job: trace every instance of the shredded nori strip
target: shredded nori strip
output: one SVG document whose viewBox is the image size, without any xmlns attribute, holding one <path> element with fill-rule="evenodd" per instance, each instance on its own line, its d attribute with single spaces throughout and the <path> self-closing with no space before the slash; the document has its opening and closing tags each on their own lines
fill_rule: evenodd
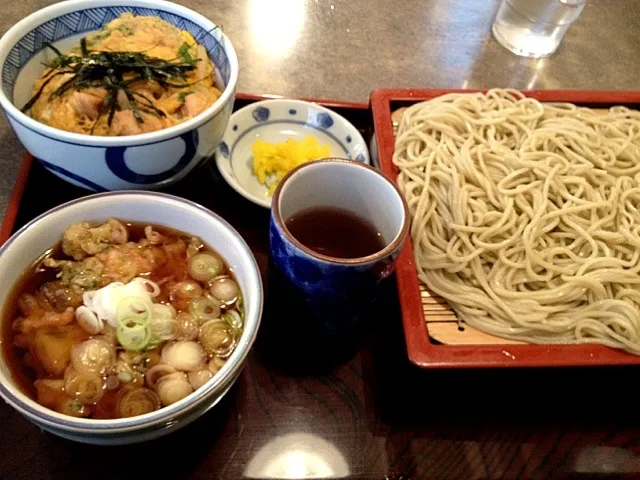
<svg viewBox="0 0 640 480">
<path fill-rule="evenodd" d="M 189 58 L 187 63 L 179 56 L 175 61 L 151 57 L 142 52 L 117 52 L 95 51 L 89 49 L 85 37 L 80 42 L 80 55 L 72 54 L 64 55 L 54 46 L 47 42 L 46 46 L 56 53 L 57 57 L 45 65 L 52 69 L 45 77 L 44 81 L 38 90 L 22 108 L 21 112 L 27 112 L 42 94 L 47 84 L 58 75 L 69 74 L 73 75 L 52 93 L 50 98 L 55 98 L 72 89 L 77 90 L 85 88 L 105 88 L 108 93 L 100 109 L 99 118 L 108 112 L 108 125 L 110 126 L 115 112 L 118 108 L 117 95 L 120 90 L 125 93 L 137 122 L 144 123 L 140 111 L 163 117 L 165 113 L 155 107 L 147 97 L 129 88 L 131 84 L 141 81 L 153 81 L 165 89 L 169 87 L 178 88 L 188 87 L 194 83 L 176 83 L 186 81 L 186 75 L 195 69 L 198 59 Z M 183 47 L 181 47 L 182 57 L 187 60 Z"/>
</svg>

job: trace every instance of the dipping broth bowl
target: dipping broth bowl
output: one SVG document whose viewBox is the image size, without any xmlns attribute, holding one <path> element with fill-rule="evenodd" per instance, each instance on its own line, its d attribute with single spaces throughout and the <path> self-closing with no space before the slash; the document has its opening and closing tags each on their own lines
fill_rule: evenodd
<svg viewBox="0 0 640 480">
<path fill-rule="evenodd" d="M 312 315 L 321 333 L 332 335 L 342 333 L 355 325 L 365 305 L 375 298 L 379 282 L 393 272 L 396 261 L 409 232 L 410 217 L 404 199 L 392 181 L 377 170 L 361 163 L 343 159 L 325 159 L 304 164 L 288 173 L 279 184 L 274 194 L 270 222 L 270 241 L 272 266 L 306 307 L 307 314 Z M 325 207 L 345 210 L 370 223 L 380 235 L 384 248 L 368 256 L 356 258 L 337 258 L 318 253 L 299 242 L 286 227 L 287 220 L 303 211 L 318 207 Z"/>
<path fill-rule="evenodd" d="M 167 1 L 145 0 L 68 0 L 42 9 L 26 17 L 6 32 L 0 40 L 0 103 L 17 136 L 26 149 L 52 173 L 75 185 L 94 191 L 161 188 L 181 179 L 202 161 L 213 154 L 226 129 L 233 107 L 238 76 L 238 60 L 232 44 L 220 28 L 203 16 L 187 8 Z M 34 84 L 44 69 L 42 63 L 53 59 L 56 55 L 46 47 L 47 41 L 64 53 L 77 44 L 83 36 L 100 28 L 127 11 L 136 15 L 155 16 L 189 33 L 203 45 L 216 68 L 217 85 L 222 94 L 215 103 L 195 117 L 172 127 L 148 133 L 125 136 L 94 136 L 69 132 L 48 126 L 35 120 L 19 110 L 31 97 Z"/>
<path fill-rule="evenodd" d="M 12 376 L 4 355 L 0 355 L 0 396 L 29 420 L 45 430 L 65 438 L 86 443 L 111 445 L 141 442 L 162 436 L 178 429 L 193 421 L 217 404 L 231 387 L 239 375 L 257 334 L 262 314 L 263 297 L 260 273 L 254 257 L 241 236 L 224 220 L 204 207 L 184 199 L 160 193 L 124 191 L 96 194 L 58 206 L 36 218 L 16 232 L 0 249 L 0 290 L 1 308 L 4 313 L 10 292 L 20 277 L 43 253 L 57 243 L 68 226 L 78 221 L 91 221 L 102 222 L 112 217 L 134 222 L 162 225 L 197 236 L 222 256 L 233 271 L 241 289 L 245 303 L 245 318 L 244 329 L 236 348 L 219 372 L 203 386 L 177 402 L 148 414 L 127 418 L 96 420 L 67 416 L 40 405 L 21 390 Z"/>
</svg>

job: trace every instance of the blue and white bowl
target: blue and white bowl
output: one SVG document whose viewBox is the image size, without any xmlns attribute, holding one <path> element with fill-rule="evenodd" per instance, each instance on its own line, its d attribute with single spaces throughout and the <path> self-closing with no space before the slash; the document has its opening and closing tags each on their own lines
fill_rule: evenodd
<svg viewBox="0 0 640 480">
<path fill-rule="evenodd" d="M 60 436 L 80 442 L 98 444 L 124 444 L 140 442 L 156 438 L 174 431 L 193 421 L 218 403 L 230 388 L 240 374 L 257 334 L 261 318 L 263 299 L 261 276 L 253 254 L 238 232 L 220 217 L 200 205 L 178 197 L 154 192 L 121 191 L 97 194 L 72 201 L 54 208 L 36 218 L 16 232 L 0 249 L 0 310 L 4 311 L 12 288 L 22 275 L 45 251 L 58 242 L 67 226 L 80 221 L 103 221 L 111 217 L 142 223 L 159 224 L 198 236 L 224 258 L 233 271 L 242 291 L 245 302 L 245 317 L 244 328 L 236 348 L 220 371 L 203 386 L 178 402 L 153 412 L 135 417 L 103 420 L 70 417 L 56 412 L 40 405 L 22 391 L 13 377 L 4 355 L 0 355 L 0 396 L 28 419 L 43 429 Z"/>
<path fill-rule="evenodd" d="M 330 147 L 330 157 L 345 158 L 368 164 L 370 159 L 366 143 L 360 133 L 348 120 L 329 109 L 311 102 L 288 99 L 274 99 L 253 103 L 233 113 L 224 136 L 216 151 L 216 164 L 223 177 L 232 188 L 252 202 L 267 208 L 271 207 L 272 200 L 267 187 L 259 183 L 253 172 L 252 144 L 258 139 L 273 143 L 283 142 L 292 137 L 299 141 L 308 136 L 315 136 L 320 143 Z"/>
<path fill-rule="evenodd" d="M 234 48 L 224 33 L 206 18 L 186 8 L 167 1 L 147 0 L 70 0 L 42 9 L 19 22 L 0 39 L 0 103 L 18 137 L 27 150 L 50 171 L 73 184 L 95 191 L 123 189 L 151 189 L 166 186 L 182 178 L 204 159 L 212 155 L 221 139 L 232 112 L 238 75 L 238 63 Z M 68 50 L 89 32 L 97 30 L 124 12 L 158 17 L 192 34 L 207 50 L 216 70 L 218 85 L 223 94 L 213 105 L 194 118 L 172 127 L 155 132 L 123 137 L 92 136 L 63 131 L 40 123 L 19 110 L 32 96 L 33 85 L 43 70 L 42 62 L 51 59 L 51 51 L 45 48 L 45 42 L 51 43 L 63 52 Z"/>
</svg>

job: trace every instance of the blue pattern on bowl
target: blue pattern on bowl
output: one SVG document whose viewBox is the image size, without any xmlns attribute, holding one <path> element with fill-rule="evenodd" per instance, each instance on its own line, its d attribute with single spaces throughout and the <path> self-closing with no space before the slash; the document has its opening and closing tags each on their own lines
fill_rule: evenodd
<svg viewBox="0 0 640 480">
<path fill-rule="evenodd" d="M 289 112 L 290 115 L 295 115 L 297 114 L 297 110 L 295 109 L 290 109 Z"/>
<path fill-rule="evenodd" d="M 346 139 L 347 143 L 351 143 L 352 139 L 351 136 L 347 136 Z"/>
<path fill-rule="evenodd" d="M 311 123 L 321 128 L 326 129 L 330 128 L 334 125 L 334 121 L 331 116 L 327 113 L 322 112 L 317 114 L 315 118 Z"/>
<path fill-rule="evenodd" d="M 233 155 L 233 152 L 239 142 L 247 135 L 251 134 L 266 125 L 273 125 L 282 124 L 296 126 L 303 126 L 312 128 L 325 134 L 338 144 L 346 157 L 351 158 L 348 148 L 335 135 L 312 122 L 310 123 L 305 121 L 291 120 L 285 118 L 276 120 L 260 122 L 250 126 L 245 130 L 240 133 L 231 146 L 230 151 L 230 155 Z M 364 155 L 361 161 L 365 162 Z"/>
<path fill-rule="evenodd" d="M 181 29 L 190 32 L 199 43 L 204 45 L 211 59 L 217 67 L 226 86 L 230 77 L 230 66 L 228 58 L 220 42 L 221 38 L 216 38 L 215 31 L 208 32 L 198 25 L 188 19 L 161 9 L 121 6 L 111 6 L 94 8 L 68 13 L 50 20 L 35 28 L 22 37 L 10 51 L 3 66 L 3 88 L 6 95 L 11 99 L 13 95 L 12 89 L 16 79 L 22 68 L 34 55 L 44 49 L 46 43 L 52 43 L 68 37 L 97 30 L 103 25 L 127 12 L 131 12 L 137 15 L 156 16 Z"/>
<path fill-rule="evenodd" d="M 272 213 L 270 219 L 269 234 L 272 263 L 282 277 L 302 298 L 311 313 L 322 327 L 323 333 L 336 334 L 353 326 L 364 305 L 374 299 L 377 292 L 377 287 L 381 280 L 388 276 L 394 268 L 394 263 L 401 250 L 402 245 L 385 257 L 368 263 L 354 265 L 333 263 L 313 257 L 296 246 L 288 240 Z"/>
<path fill-rule="evenodd" d="M 144 185 L 151 184 L 163 181 L 175 175 L 181 171 L 189 164 L 196 154 L 199 139 L 198 130 L 192 130 L 180 136 L 185 145 L 185 152 L 174 166 L 163 172 L 155 174 L 142 174 L 132 171 L 127 165 L 125 159 L 125 153 L 128 147 L 115 147 L 107 148 L 105 154 L 106 163 L 111 172 L 119 178 L 125 181 L 136 184 Z"/>
<path fill-rule="evenodd" d="M 229 148 L 226 142 L 221 142 L 219 146 L 220 151 L 225 158 L 229 158 L 230 156 Z"/>
<path fill-rule="evenodd" d="M 98 192 L 105 192 L 109 190 L 85 178 L 59 166 L 38 158 L 37 160 L 48 170 L 58 176 L 67 180 L 85 187 L 86 188 Z"/>
<path fill-rule="evenodd" d="M 265 122 L 269 119 L 270 113 L 269 109 L 261 106 L 254 109 L 252 115 L 254 119 L 258 122 Z"/>
</svg>

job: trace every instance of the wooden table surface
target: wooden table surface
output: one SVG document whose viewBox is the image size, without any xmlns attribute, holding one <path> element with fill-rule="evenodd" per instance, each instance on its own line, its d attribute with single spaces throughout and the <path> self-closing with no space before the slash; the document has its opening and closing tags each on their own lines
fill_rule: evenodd
<svg viewBox="0 0 640 480">
<path fill-rule="evenodd" d="M 164 439 L 136 446 L 99 447 L 76 444 L 40 431 L 5 404 L 0 405 L 0 479 L 311 478 L 413 479 L 424 478 L 616 478 L 640 474 L 640 421 L 636 404 L 636 368 L 485 371 L 421 371 L 407 361 L 393 278 L 385 284 L 360 333 L 345 349 L 323 344 L 309 349 L 309 340 L 279 328 L 283 316 L 302 323 L 281 299 L 268 298 L 263 327 L 242 376 L 220 405 L 193 424 Z M 640 62 L 640 10 L 631 0 L 589 1 L 581 18 L 569 32 L 556 56 L 538 62 L 512 56 L 492 40 L 488 31 L 498 0 L 401 0 L 394 2 L 379 0 L 187 0 L 182 2 L 224 25 L 238 51 L 241 65 L 239 91 L 366 102 L 373 87 L 478 87 L 636 89 Z M 213 208 L 238 228 L 253 248 L 268 286 L 267 212 L 242 200 L 222 182 L 213 169 L 205 167 L 175 191 Z M 46 202 L 24 201 L 18 219 L 19 225 L 53 204 L 84 194 L 34 166 L 26 198 L 46 197 Z M 4 210 L 24 152 L 3 119 L 0 125 L 0 212 Z M 4 3 L 0 26 L 2 32 L 23 16 L 51 2 L 44 0 L 26 0 Z M 363 115 L 353 120 L 365 126 L 368 120 Z"/>
</svg>

